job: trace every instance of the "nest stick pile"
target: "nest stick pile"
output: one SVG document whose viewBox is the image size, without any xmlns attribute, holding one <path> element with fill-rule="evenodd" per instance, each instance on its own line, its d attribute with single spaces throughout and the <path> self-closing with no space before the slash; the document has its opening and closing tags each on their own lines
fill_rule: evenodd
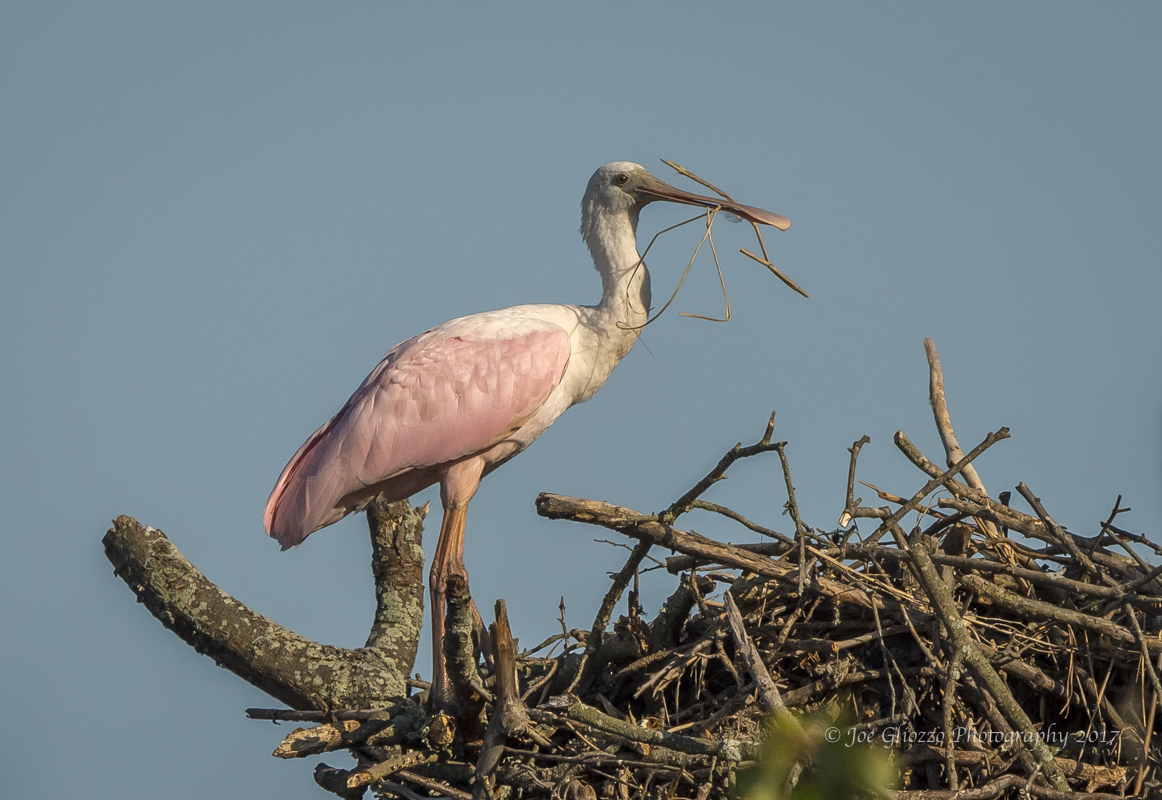
<svg viewBox="0 0 1162 800">
<path fill-rule="evenodd" d="M 898 432 L 895 444 L 923 474 L 923 484 L 908 497 L 872 488 L 882 505 L 868 506 L 854 494 L 861 440 L 851 447 L 849 480 L 839 530 L 824 532 L 800 520 L 783 442 L 773 442 L 774 416 L 758 444 L 731 449 L 705 478 L 663 512 L 648 514 L 597 501 L 542 494 L 536 504 L 542 516 L 600 525 L 634 542 L 589 630 L 563 630 L 536 648 L 516 653 L 501 601 L 487 641 L 473 628 L 466 586 L 450 586 L 446 651 L 457 700 L 452 708 L 432 709 L 423 692 L 388 708 L 325 713 L 250 710 L 251 716 L 319 723 L 289 735 L 275 754 L 291 758 L 347 748 L 358 762 L 350 769 L 318 765 L 315 781 L 340 796 L 498 798 L 786 798 L 812 780 L 831 780 L 830 796 L 893 796 L 902 800 L 999 797 L 1108 798 L 1159 792 L 1159 752 L 1153 726 L 1162 694 L 1162 570 L 1145 560 L 1162 552 L 1144 536 L 1120 528 L 1121 497 L 1105 521 L 1087 536 L 1064 530 L 1023 482 L 1017 488 L 1023 511 L 1009 491 L 990 496 L 972 461 L 1008 434 L 1002 427 L 965 455 L 952 432 L 936 348 L 927 340 L 933 410 L 946 452 L 942 468 Z M 783 462 L 792 532 L 781 534 L 702 498 L 736 461 L 775 452 Z M 767 538 L 760 544 L 731 545 L 683 529 L 679 519 L 695 509 L 720 514 Z M 674 575 L 674 592 L 650 614 L 639 606 L 635 579 L 652 560 Z M 892 744 L 893 788 L 875 787 L 845 758 L 861 746 L 881 751 Z M 772 773 L 768 762 L 783 756 L 790 770 Z M 489 658 L 477 657 L 480 642 L 489 641 Z M 613 618 L 623 598 L 629 611 Z"/>
</svg>

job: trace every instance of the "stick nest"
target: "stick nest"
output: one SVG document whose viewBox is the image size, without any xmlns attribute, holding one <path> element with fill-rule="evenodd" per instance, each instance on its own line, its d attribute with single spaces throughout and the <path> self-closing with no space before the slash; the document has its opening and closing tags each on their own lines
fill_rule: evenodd
<svg viewBox="0 0 1162 800">
<path fill-rule="evenodd" d="M 490 659 L 477 658 L 466 587 L 450 589 L 447 653 L 458 702 L 436 712 L 426 705 L 426 692 L 384 709 L 322 713 L 250 710 L 251 716 L 319 722 L 288 736 L 275 754 L 289 758 L 347 748 L 359 762 L 351 770 L 318 765 L 315 781 L 341 796 L 430 797 L 679 798 L 808 796 L 810 787 L 828 797 L 967 798 L 1009 797 L 1102 798 L 1158 792 L 1159 749 L 1153 732 L 1162 660 L 1162 583 L 1141 555 L 1162 552 L 1144 536 L 1118 528 L 1121 498 L 1091 537 L 1074 534 L 1057 524 L 1025 484 L 1016 487 L 1028 510 L 1011 507 L 1009 491 L 992 498 L 971 462 L 1008 432 L 1002 428 L 964 456 L 952 432 L 936 349 L 927 341 L 935 419 L 946 449 L 944 468 L 927 458 L 900 432 L 894 442 L 923 474 L 923 486 L 906 497 L 873 488 L 883 506 L 866 506 L 854 493 L 858 455 L 867 438 L 853 443 L 841 528 L 824 532 L 800 521 L 783 442 L 772 442 L 774 416 L 758 444 L 731 449 L 707 476 L 666 510 L 652 515 L 590 500 L 544 495 L 536 502 L 541 515 L 599 525 L 637 541 L 589 630 L 568 629 L 562 607 L 562 632 L 532 649 L 514 653 L 502 602 L 492 631 Z M 793 532 L 781 534 L 701 497 L 736 460 L 777 452 L 783 465 Z M 731 545 L 680 529 L 679 518 L 694 510 L 720 514 L 768 537 L 761 545 Z M 648 614 L 638 602 L 637 577 L 651 562 L 675 575 L 675 588 L 662 607 Z M 889 786 L 874 786 L 875 762 L 892 744 Z M 614 620 L 613 612 L 627 593 L 627 611 Z M 875 750 L 870 762 L 852 756 Z"/>
</svg>

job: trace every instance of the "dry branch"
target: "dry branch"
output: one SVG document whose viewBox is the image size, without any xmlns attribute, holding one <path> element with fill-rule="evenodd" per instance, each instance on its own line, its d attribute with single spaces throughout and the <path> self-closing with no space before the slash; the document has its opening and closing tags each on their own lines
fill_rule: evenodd
<svg viewBox="0 0 1162 800">
<path fill-rule="evenodd" d="M 483 685 L 477 666 L 473 608 L 467 582 L 463 576 L 453 574 L 448 577 L 446 600 L 447 607 L 446 624 L 443 646 L 447 669 L 456 702 L 454 709 L 462 735 L 473 741 L 483 735 L 485 703 L 493 698 Z"/>
<path fill-rule="evenodd" d="M 694 532 L 685 532 L 659 522 L 656 516 L 648 515 L 601 501 L 586 500 L 547 493 L 541 493 L 536 502 L 539 515 L 552 519 L 565 519 L 603 526 L 646 543 L 686 554 L 705 561 L 739 569 L 769 578 L 783 579 L 798 572 L 794 566 L 766 558 L 744 548 L 714 541 Z M 865 594 L 830 580 L 819 580 L 820 587 L 838 601 L 866 606 L 869 602 Z"/>
<path fill-rule="evenodd" d="M 755 648 L 746 631 L 742 615 L 728 591 L 724 597 L 728 621 L 738 650 L 742 655 L 759 689 L 764 711 L 786 713 L 786 706 L 760 655 Z"/>
<path fill-rule="evenodd" d="M 495 607 L 496 621 L 490 628 L 495 668 L 497 695 L 489 725 L 484 737 L 476 772 L 477 782 L 473 796 L 478 797 L 491 793 L 490 781 L 503 753 L 506 740 L 526 732 L 529 722 L 528 714 L 519 694 L 516 671 L 516 654 L 504 600 L 498 600 Z"/>
</svg>

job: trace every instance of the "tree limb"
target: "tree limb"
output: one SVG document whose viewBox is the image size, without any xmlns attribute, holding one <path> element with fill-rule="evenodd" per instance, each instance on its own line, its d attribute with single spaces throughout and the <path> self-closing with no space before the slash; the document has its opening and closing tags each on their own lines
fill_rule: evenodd
<svg viewBox="0 0 1162 800">
<path fill-rule="evenodd" d="M 580 499 L 543 492 L 536 500 L 537 513 L 549 519 L 566 519 L 603 526 L 644 542 L 676 551 L 710 562 L 751 572 L 765 577 L 784 579 L 797 572 L 795 566 L 775 561 L 737 546 L 717 542 L 693 532 L 685 532 L 664 524 L 653 517 L 605 502 Z M 852 603 L 866 607 L 870 601 L 863 592 L 826 579 L 812 579 L 817 582 L 818 588 L 838 601 Z"/>
<path fill-rule="evenodd" d="M 249 609 L 219 588 L 191 564 L 162 532 L 126 516 L 118 517 L 102 541 L 114 571 L 158 620 L 194 649 L 292 708 L 325 710 L 375 707 L 406 695 L 406 678 L 413 665 L 422 619 L 422 522 L 426 509 L 414 510 L 405 501 L 389 505 L 373 504 L 368 511 L 377 584 L 377 612 L 367 647 L 350 649 L 318 644 Z"/>
</svg>

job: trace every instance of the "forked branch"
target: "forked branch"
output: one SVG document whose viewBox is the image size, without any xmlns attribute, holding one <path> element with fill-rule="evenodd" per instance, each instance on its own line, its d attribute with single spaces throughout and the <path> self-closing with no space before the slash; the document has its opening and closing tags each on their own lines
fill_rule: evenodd
<svg viewBox="0 0 1162 800">
<path fill-rule="evenodd" d="M 350 649 L 318 644 L 255 612 L 215 585 L 190 563 L 161 531 L 142 525 L 128 516 L 118 517 L 102 541 L 115 572 L 159 621 L 199 652 L 294 709 L 328 710 L 379 707 L 407 694 L 406 680 L 414 662 L 422 619 L 422 521 L 427 509 L 416 509 L 404 502 L 369 507 L 369 516 L 378 607 L 366 647 Z"/>
</svg>

